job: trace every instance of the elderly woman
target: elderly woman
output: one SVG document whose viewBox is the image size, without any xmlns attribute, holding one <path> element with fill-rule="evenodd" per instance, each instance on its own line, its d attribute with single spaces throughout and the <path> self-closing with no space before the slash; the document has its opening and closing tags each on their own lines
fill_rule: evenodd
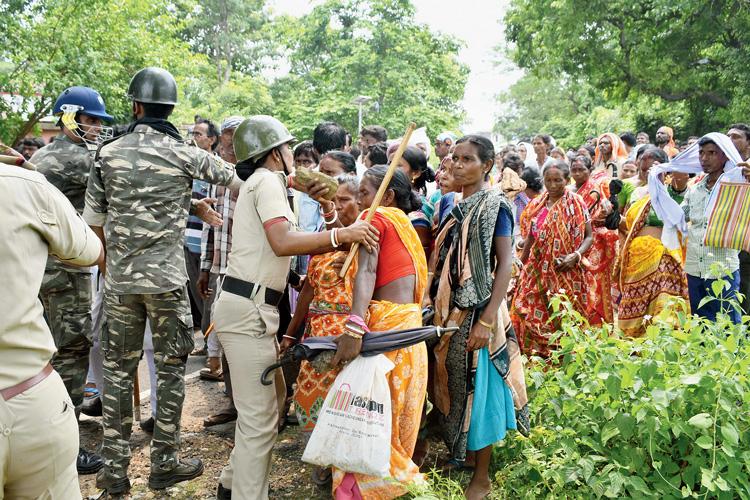
<svg viewBox="0 0 750 500">
<path fill-rule="evenodd" d="M 593 241 L 591 224 L 586 204 L 580 196 L 568 190 L 569 178 L 569 167 L 563 162 L 553 160 L 545 166 L 542 174 L 547 191 L 530 202 L 521 217 L 521 234 L 525 239 L 520 259 L 524 264 L 518 283 L 510 317 L 525 353 L 547 357 L 556 345 L 550 344 L 549 336 L 560 329 L 559 321 L 551 318 L 552 312 L 548 295 L 556 293 L 566 294 L 574 309 L 585 316 L 587 309 L 586 272 L 582 265 L 583 255 L 589 251 Z"/>
<path fill-rule="evenodd" d="M 339 336 L 337 353 L 332 363 L 334 368 L 355 358 L 361 350 L 363 337 L 370 331 L 384 331 L 417 327 L 422 325 L 420 304 L 424 292 L 427 275 L 427 266 L 420 240 L 407 214 L 419 208 L 421 201 L 404 172 L 396 168 L 371 224 L 380 232 L 379 244 L 370 251 L 361 248 L 358 255 L 358 269 L 353 280 L 351 315 L 344 326 L 344 335 Z M 337 499 L 387 500 L 401 496 L 407 492 L 400 483 L 421 480 L 418 468 L 411 459 L 415 446 L 427 385 L 427 352 L 424 342 L 385 354 L 396 366 L 387 375 L 392 401 L 392 422 L 390 476 L 399 482 L 334 469 L 333 489 Z M 375 166 L 366 171 L 360 183 L 359 208 L 364 209 L 371 205 L 387 171 L 386 166 Z"/>
<path fill-rule="evenodd" d="M 617 231 L 607 229 L 604 224 L 608 214 L 614 209 L 608 199 L 610 195 L 609 185 L 610 179 L 604 170 L 593 172 L 593 166 L 589 157 L 580 154 L 574 161 L 570 170 L 572 178 L 576 182 L 569 188 L 582 197 L 588 208 L 592 226 L 593 240 L 592 246 L 586 256 L 590 263 L 589 272 L 592 278 L 592 282 L 588 287 L 588 302 L 587 311 L 590 324 L 597 325 L 604 323 L 613 323 L 614 319 L 611 289 L 612 284 L 611 277 L 618 251 L 619 240 Z"/>
<path fill-rule="evenodd" d="M 466 460 L 467 450 L 475 452 L 476 469 L 465 493 L 466 499 L 475 500 L 484 498 L 490 493 L 491 485 L 488 469 L 493 444 L 505 438 L 507 430 L 516 428 L 514 394 L 503 378 L 522 377 L 520 362 L 514 364 L 513 375 L 507 370 L 511 363 L 511 352 L 519 352 L 512 328 L 502 328 L 499 310 L 505 310 L 504 301 L 510 278 L 512 262 L 512 208 L 505 194 L 496 189 L 486 189 L 484 182 L 492 167 L 494 155 L 492 143 L 484 137 L 471 135 L 458 139 L 453 156 L 453 173 L 456 183 L 462 187 L 463 198 L 442 221 L 431 266 L 435 279 L 429 279 L 430 291 L 423 302 L 425 306 L 434 301 L 436 325 L 459 326 L 458 332 L 444 335 L 434 349 L 436 359 L 435 404 L 439 411 L 444 440 L 454 460 L 460 462 Z M 522 412 L 525 406 L 525 383 L 514 387 Z"/>
</svg>

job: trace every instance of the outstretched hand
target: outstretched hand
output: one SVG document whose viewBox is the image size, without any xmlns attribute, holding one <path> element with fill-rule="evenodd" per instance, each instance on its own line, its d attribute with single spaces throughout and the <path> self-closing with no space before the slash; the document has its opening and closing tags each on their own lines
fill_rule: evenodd
<svg viewBox="0 0 750 500">
<path fill-rule="evenodd" d="M 222 216 L 211 207 L 211 204 L 215 203 L 219 200 L 215 199 L 204 198 L 199 200 L 196 207 L 196 217 L 213 227 L 218 227 L 222 225 L 223 221 Z"/>
</svg>

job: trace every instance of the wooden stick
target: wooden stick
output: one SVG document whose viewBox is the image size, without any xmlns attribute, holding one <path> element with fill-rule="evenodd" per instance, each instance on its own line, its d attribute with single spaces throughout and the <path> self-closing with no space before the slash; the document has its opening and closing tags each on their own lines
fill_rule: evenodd
<svg viewBox="0 0 750 500">
<path fill-rule="evenodd" d="M 23 158 L 19 158 L 15 156 L 0 155 L 0 163 L 9 165 L 13 165 L 20 166 L 29 170 L 35 170 L 38 168 L 34 165 Z"/>
<path fill-rule="evenodd" d="M 136 369 L 134 380 L 134 386 L 133 384 L 134 389 L 133 393 L 134 407 L 134 420 L 140 421 L 141 413 L 141 409 L 139 381 L 138 371 Z"/>
<path fill-rule="evenodd" d="M 390 164 L 388 169 L 371 205 L 365 220 L 370 224 L 384 195 L 387 190 L 391 179 L 396 169 L 412 133 L 416 127 L 415 122 L 410 122 L 399 146 Z M 359 248 L 359 242 L 352 245 L 347 258 L 338 275 L 343 278 L 346 274 L 354 259 Z"/>
<path fill-rule="evenodd" d="M 204 340 L 207 339 L 207 338 L 213 330 L 214 328 L 214 323 L 212 322 L 204 335 Z"/>
</svg>

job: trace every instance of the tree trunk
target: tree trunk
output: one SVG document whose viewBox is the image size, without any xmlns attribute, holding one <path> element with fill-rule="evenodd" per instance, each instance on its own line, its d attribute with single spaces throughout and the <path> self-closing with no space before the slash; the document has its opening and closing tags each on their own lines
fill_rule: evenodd
<svg viewBox="0 0 750 500">
<path fill-rule="evenodd" d="M 45 105 L 45 100 L 42 99 L 34 112 L 30 114 L 28 119 L 22 126 L 11 142 L 12 145 L 16 145 L 21 140 L 27 136 L 27 135 L 39 121 L 43 117 L 47 114 L 52 103 L 48 101 Z"/>
</svg>

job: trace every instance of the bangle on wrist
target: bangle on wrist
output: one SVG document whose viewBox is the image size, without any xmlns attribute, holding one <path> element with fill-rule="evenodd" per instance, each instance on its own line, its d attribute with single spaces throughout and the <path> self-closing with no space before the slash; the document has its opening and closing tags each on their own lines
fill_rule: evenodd
<svg viewBox="0 0 750 500">
<path fill-rule="evenodd" d="M 325 213 L 324 214 L 322 205 L 321 204 L 318 208 L 318 211 L 319 213 L 324 219 L 333 215 L 336 211 L 335 204 L 331 211 L 327 213 Z"/>
<path fill-rule="evenodd" d="M 284 334 L 283 337 L 284 338 L 292 340 L 297 341 L 296 337 Z"/>
<path fill-rule="evenodd" d="M 338 219 L 338 215 L 336 210 L 334 208 L 333 216 L 334 214 L 333 219 L 329 220 L 331 221 L 325 219 L 325 217 L 324 216 L 324 221 L 326 225 L 329 225 L 334 223 Z"/>
<path fill-rule="evenodd" d="M 492 325 L 485 322 L 480 318 L 478 319 L 478 323 L 487 328 L 492 329 L 493 327 Z"/>
<path fill-rule="evenodd" d="M 582 257 L 581 253 L 577 250 L 573 252 L 578 258 L 578 262 L 580 263 L 582 261 Z"/>
<path fill-rule="evenodd" d="M 358 340 L 362 340 L 363 334 L 359 334 L 359 333 L 352 330 L 347 327 L 347 328 L 344 329 L 344 334 Z"/>
<path fill-rule="evenodd" d="M 339 245 L 337 241 L 336 240 L 336 233 L 338 228 L 336 228 L 330 231 L 331 245 L 332 246 L 336 249 Z"/>
</svg>

